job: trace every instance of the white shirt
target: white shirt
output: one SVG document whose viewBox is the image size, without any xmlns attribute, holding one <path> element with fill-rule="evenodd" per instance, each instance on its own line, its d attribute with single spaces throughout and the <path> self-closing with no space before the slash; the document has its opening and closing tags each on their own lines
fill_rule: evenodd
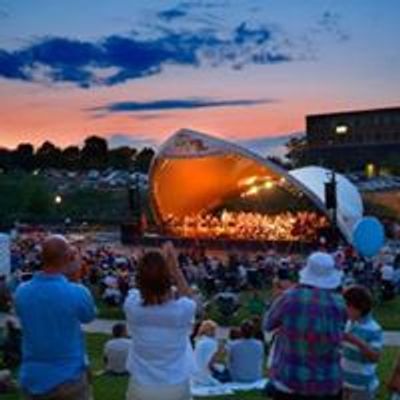
<svg viewBox="0 0 400 400">
<path fill-rule="evenodd" d="M 394 274 L 395 272 L 393 267 L 389 265 L 384 265 L 381 270 L 382 278 L 382 280 L 387 281 L 393 282 L 394 280 Z"/>
<path fill-rule="evenodd" d="M 107 275 L 104 279 L 104 284 L 108 287 L 116 287 L 118 283 L 118 281 L 116 277 L 111 275 Z"/>
<path fill-rule="evenodd" d="M 193 363 L 193 354 L 189 339 L 195 315 L 196 305 L 194 301 L 186 297 L 182 297 L 177 300 L 171 300 L 161 305 L 143 306 L 141 297 L 138 290 L 131 290 L 124 305 L 124 310 L 127 318 L 128 330 L 132 336 L 130 353 L 128 357 L 127 366 L 128 371 L 139 385 L 173 385 L 183 383 L 189 379 L 192 371 Z"/>
<path fill-rule="evenodd" d="M 194 373 L 192 379 L 194 384 L 197 385 L 207 386 L 218 385 L 219 383 L 212 375 L 209 365 L 214 355 L 218 349 L 218 344 L 217 339 L 206 336 L 200 336 L 196 342 L 195 347 L 194 355 L 195 361 L 195 368 Z"/>
<path fill-rule="evenodd" d="M 121 292 L 118 289 L 110 287 L 108 287 L 104 292 L 102 297 L 104 298 L 102 299 L 113 298 L 118 298 L 118 300 L 121 296 Z"/>
<path fill-rule="evenodd" d="M 121 374 L 127 372 L 126 367 L 127 360 L 131 341 L 127 338 L 116 338 L 110 340 L 105 344 L 104 351 L 104 355 L 107 359 L 106 370 L 114 373 Z"/>
</svg>

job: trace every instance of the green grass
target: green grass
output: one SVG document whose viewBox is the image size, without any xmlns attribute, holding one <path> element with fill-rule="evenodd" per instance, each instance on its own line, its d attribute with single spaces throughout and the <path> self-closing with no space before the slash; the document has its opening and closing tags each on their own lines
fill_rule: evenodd
<svg viewBox="0 0 400 400">
<path fill-rule="evenodd" d="M 128 381 L 127 378 L 99 376 L 101 377 L 94 377 L 94 400 L 124 400 Z M 399 348 L 387 348 L 384 349 L 383 355 L 379 364 L 379 374 L 382 385 L 377 400 L 386 400 L 388 395 L 384 385 L 390 375 L 394 363 L 400 352 Z M 108 337 L 107 335 L 99 334 L 91 334 L 87 336 L 87 345 L 93 371 L 95 372 L 101 370 L 103 366 L 102 361 L 102 354 L 103 346 Z M 259 392 L 238 393 L 238 395 L 202 398 L 206 400 L 222 400 L 226 399 L 233 400 L 256 400 L 267 399 Z M 1 395 L 1 400 L 16 400 L 21 398 L 17 394 Z"/>
<path fill-rule="evenodd" d="M 400 330 L 400 295 L 395 298 L 396 299 L 377 305 L 374 310 L 374 315 L 381 325 L 384 330 Z"/>
<path fill-rule="evenodd" d="M 98 313 L 98 318 L 104 319 L 115 320 L 124 320 L 125 316 L 123 312 L 122 307 L 113 307 L 109 306 L 101 300 L 96 301 L 96 302 Z"/>
</svg>

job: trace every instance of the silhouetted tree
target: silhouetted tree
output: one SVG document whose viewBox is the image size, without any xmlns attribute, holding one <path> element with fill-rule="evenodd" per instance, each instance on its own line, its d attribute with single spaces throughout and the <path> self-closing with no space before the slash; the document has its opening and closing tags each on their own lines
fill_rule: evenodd
<svg viewBox="0 0 400 400">
<path fill-rule="evenodd" d="M 0 148 L 0 169 L 7 171 L 14 168 L 13 155 L 11 151 L 7 149 L 3 148 Z"/>
<path fill-rule="evenodd" d="M 46 141 L 42 145 L 36 152 L 36 158 L 35 163 L 37 167 L 42 169 L 51 168 L 58 168 L 62 167 L 63 160 L 62 159 L 62 152 L 60 148 L 56 147 L 52 142 Z"/>
<path fill-rule="evenodd" d="M 289 140 L 286 144 L 287 152 L 286 156 L 291 162 L 294 167 L 300 167 L 306 165 L 310 163 L 308 148 L 308 144 L 306 136 L 299 137 L 294 137 Z"/>
<path fill-rule="evenodd" d="M 125 146 L 114 149 L 110 150 L 108 154 L 108 166 L 118 169 L 130 169 L 131 165 L 133 167 L 134 157 L 136 153 L 136 149 L 130 148 Z"/>
<path fill-rule="evenodd" d="M 292 165 L 290 161 L 286 161 L 277 156 L 268 156 L 267 159 L 271 162 L 286 170 L 288 170 L 292 168 Z"/>
<path fill-rule="evenodd" d="M 142 173 L 148 173 L 150 168 L 151 162 L 155 154 L 155 152 L 152 148 L 144 147 L 137 155 L 135 161 L 135 170 Z"/>
<path fill-rule="evenodd" d="M 34 149 L 32 144 L 27 143 L 23 143 L 23 144 L 18 145 L 17 149 L 14 151 L 13 156 L 14 162 L 16 166 L 26 171 L 32 171 L 34 167 Z"/>
<path fill-rule="evenodd" d="M 80 159 L 81 155 L 80 150 L 78 146 L 68 146 L 70 147 L 65 148 L 62 153 L 63 163 L 64 168 L 68 169 L 69 170 L 78 170 L 80 167 Z"/>
<path fill-rule="evenodd" d="M 83 168 L 88 169 L 104 169 L 107 167 L 108 155 L 108 146 L 107 141 L 103 138 L 95 136 L 91 136 L 86 139 L 84 146 L 81 153 L 81 164 Z"/>
</svg>

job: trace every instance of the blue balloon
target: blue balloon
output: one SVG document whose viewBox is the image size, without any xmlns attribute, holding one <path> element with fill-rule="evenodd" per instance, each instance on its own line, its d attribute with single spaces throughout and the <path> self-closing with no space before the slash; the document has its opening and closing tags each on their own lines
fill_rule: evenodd
<svg viewBox="0 0 400 400">
<path fill-rule="evenodd" d="M 381 249 L 384 245 L 385 237 L 384 227 L 377 218 L 373 217 L 365 217 L 356 224 L 353 230 L 352 239 L 352 244 L 359 254 L 365 257 L 372 257 L 378 254 Z"/>
</svg>

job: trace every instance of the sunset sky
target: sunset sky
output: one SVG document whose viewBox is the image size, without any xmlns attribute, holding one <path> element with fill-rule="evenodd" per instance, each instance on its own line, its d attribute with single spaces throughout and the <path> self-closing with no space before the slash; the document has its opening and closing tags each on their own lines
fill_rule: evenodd
<svg viewBox="0 0 400 400">
<path fill-rule="evenodd" d="M 262 137 L 284 135 L 304 131 L 305 114 L 364 108 L 400 105 L 400 0 L 188 0 L 178 1 L 156 0 L 0 0 L 0 146 L 14 147 L 17 143 L 29 141 L 37 145 L 48 139 L 62 146 L 82 142 L 87 135 L 96 134 L 109 138 L 112 144 L 153 145 L 161 142 L 178 129 L 185 127 L 248 143 Z"/>
</svg>

